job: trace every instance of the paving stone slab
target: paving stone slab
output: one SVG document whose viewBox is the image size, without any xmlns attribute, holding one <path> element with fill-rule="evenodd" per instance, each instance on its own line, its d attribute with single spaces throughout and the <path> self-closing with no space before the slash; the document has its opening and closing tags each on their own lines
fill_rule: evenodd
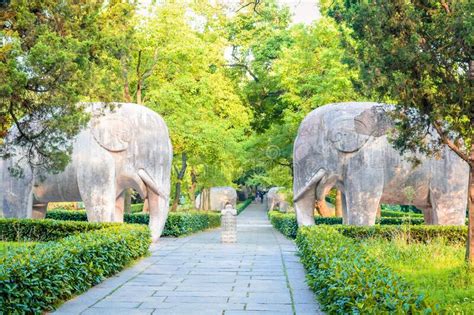
<svg viewBox="0 0 474 315">
<path fill-rule="evenodd" d="M 54 314 L 96 314 L 100 315 L 117 314 L 133 315 L 137 314 L 184 315 L 201 314 L 208 315 L 270 314 L 274 315 L 289 314 L 322 314 L 313 294 L 305 284 L 305 271 L 296 254 L 297 250 L 293 242 L 282 235 L 269 224 L 264 206 L 253 203 L 238 218 L 238 241 L 234 244 L 220 244 L 220 229 L 211 230 L 180 238 L 164 238 L 150 247 L 151 255 L 141 260 L 136 264 L 61 306 Z"/>
</svg>

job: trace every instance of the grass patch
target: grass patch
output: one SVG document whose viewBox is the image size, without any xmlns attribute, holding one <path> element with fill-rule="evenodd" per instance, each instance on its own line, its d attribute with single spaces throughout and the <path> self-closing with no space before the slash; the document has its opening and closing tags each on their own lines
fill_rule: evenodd
<svg viewBox="0 0 474 315">
<path fill-rule="evenodd" d="M 451 314 L 474 314 L 474 270 L 469 271 L 464 263 L 465 248 L 464 244 L 447 244 L 445 240 L 440 238 L 428 243 L 407 243 L 405 239 L 401 238 L 389 241 L 382 239 L 367 239 L 360 242 L 369 255 L 375 258 L 412 284 L 415 290 L 427 296 L 429 301 L 440 306 L 441 311 Z"/>
</svg>

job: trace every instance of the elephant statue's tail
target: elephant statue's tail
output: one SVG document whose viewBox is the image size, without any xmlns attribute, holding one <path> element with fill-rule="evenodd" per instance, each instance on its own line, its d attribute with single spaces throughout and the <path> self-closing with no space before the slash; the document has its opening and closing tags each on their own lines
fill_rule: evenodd
<svg viewBox="0 0 474 315">
<path fill-rule="evenodd" d="M 296 202 L 312 187 L 322 180 L 322 178 L 326 175 L 326 171 L 322 168 L 318 170 L 313 176 L 306 184 L 301 191 L 298 192 L 294 197 L 294 202 Z"/>
</svg>

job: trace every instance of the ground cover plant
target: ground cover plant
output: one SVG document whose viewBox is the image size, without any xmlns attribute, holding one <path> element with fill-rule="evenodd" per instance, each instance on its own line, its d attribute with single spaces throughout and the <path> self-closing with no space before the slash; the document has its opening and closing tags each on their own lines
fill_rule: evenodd
<svg viewBox="0 0 474 315">
<path fill-rule="evenodd" d="M 0 219 L 0 240 L 9 248 L 0 255 L 0 310 L 8 314 L 40 314 L 45 311 L 51 310 L 62 301 L 83 292 L 92 286 L 97 284 L 107 277 L 119 271 L 139 257 L 146 255 L 151 241 L 150 232 L 147 226 L 130 224 L 71 222 L 47 220 L 9 219 Z M 18 245 L 17 241 L 38 242 L 32 246 Z M 10 244 L 16 244 L 13 248 Z"/>
<path fill-rule="evenodd" d="M 170 212 L 164 228 L 162 236 L 172 236 L 176 237 L 185 235 L 210 228 L 215 228 L 220 226 L 220 212 L 206 211 L 185 211 L 181 212 Z M 51 219 L 60 220 L 87 221 L 87 215 L 85 210 L 53 210 L 46 213 L 46 218 Z M 128 223 L 143 224 L 149 224 L 149 215 L 146 213 L 133 213 L 131 214 L 124 214 L 124 222 Z"/>
<path fill-rule="evenodd" d="M 384 265 L 382 260 L 372 257 L 363 247 L 359 245 L 357 240 L 344 236 L 335 227 L 324 225 L 318 226 L 300 228 L 296 240 L 300 254 L 301 260 L 307 271 L 307 283 L 317 296 L 324 311 L 333 314 L 355 314 L 406 313 L 411 314 L 416 313 L 431 312 L 435 309 L 422 294 L 418 293 L 409 283 Z"/>
<path fill-rule="evenodd" d="M 463 241 L 456 244 L 447 242 L 444 238 L 433 239 L 430 243 L 408 242 L 405 237 L 389 240 L 377 238 L 370 238 L 362 241 L 361 245 L 368 255 L 378 260 L 412 285 L 414 290 L 426 296 L 430 304 L 437 304 L 441 312 L 451 314 L 474 314 L 474 273 L 467 268 L 465 261 L 465 245 Z"/>
</svg>

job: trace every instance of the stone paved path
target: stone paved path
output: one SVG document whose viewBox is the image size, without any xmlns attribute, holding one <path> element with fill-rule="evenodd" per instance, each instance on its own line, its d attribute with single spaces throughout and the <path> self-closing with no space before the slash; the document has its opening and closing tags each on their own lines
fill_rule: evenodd
<svg viewBox="0 0 474 315">
<path fill-rule="evenodd" d="M 234 244 L 220 244 L 220 229 L 204 232 L 181 238 L 165 238 L 151 248 L 151 255 L 133 266 L 64 304 L 55 314 L 128 314 L 220 314 L 317 314 L 321 313 L 312 293 L 305 283 L 305 272 L 295 253 L 295 244 L 283 236 L 270 225 L 263 206 L 259 204 L 251 204 L 238 218 L 238 242 Z"/>
</svg>

